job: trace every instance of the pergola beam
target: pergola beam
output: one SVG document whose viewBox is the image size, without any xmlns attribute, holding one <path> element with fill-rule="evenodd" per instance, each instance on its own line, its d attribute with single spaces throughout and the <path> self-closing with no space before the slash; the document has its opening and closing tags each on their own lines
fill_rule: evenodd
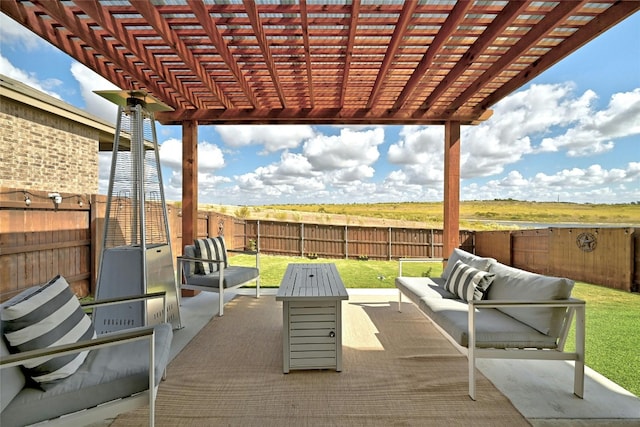
<svg viewBox="0 0 640 427">
<path fill-rule="evenodd" d="M 109 44 L 103 39 L 91 38 L 91 43 L 84 39 L 73 38 L 72 34 L 62 34 L 66 31 L 78 33 L 83 31 L 77 19 L 70 15 L 70 11 L 61 7 L 58 2 L 45 2 L 29 9 L 20 3 L 7 2 L 1 1 L 2 11 L 6 14 L 29 28 L 37 34 L 62 50 L 67 52 L 84 65 L 98 72 L 109 80 L 126 89 L 140 89 L 138 83 L 157 93 L 166 94 L 165 90 L 148 79 L 141 73 L 131 74 L 132 79 L 116 71 L 116 67 L 127 67 L 127 60 L 118 52 L 114 52 L 113 46 Z M 65 25 L 61 28 L 54 31 L 51 26 L 43 25 L 36 13 L 40 11 L 55 17 L 60 22 Z M 109 66 L 109 62 L 117 66 Z M 91 46 L 91 50 L 85 48 Z"/>
<path fill-rule="evenodd" d="M 314 108 L 304 109 L 296 108 L 274 109 L 259 109 L 210 110 L 180 109 L 168 112 L 159 112 L 154 116 L 158 122 L 165 125 L 179 124 L 186 120 L 197 120 L 201 125 L 224 124 L 316 124 L 320 122 L 324 124 L 365 125 L 375 124 L 384 125 L 443 125 L 446 121 L 439 116 L 427 113 L 414 116 L 411 111 L 399 111 L 363 108 L 359 109 Z M 478 115 L 470 115 L 454 114 L 450 120 L 458 121 L 464 124 L 477 124 L 491 116 L 491 109 Z"/>
</svg>

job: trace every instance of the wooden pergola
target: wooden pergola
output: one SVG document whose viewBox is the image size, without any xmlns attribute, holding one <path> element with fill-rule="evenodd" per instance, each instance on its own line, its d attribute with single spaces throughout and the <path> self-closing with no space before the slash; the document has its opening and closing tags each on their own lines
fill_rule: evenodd
<svg viewBox="0 0 640 427">
<path fill-rule="evenodd" d="M 196 233 L 198 197 L 197 168 L 198 124 L 436 124 L 445 126 L 444 227 L 444 254 L 459 245 L 460 125 L 478 123 L 491 117 L 491 106 L 603 32 L 640 9 L 640 1 L 459 1 L 437 0 L 65 0 L 1 0 L 1 11 L 124 90 L 145 90 L 175 110 L 156 114 L 159 123 L 183 125 L 183 242 L 190 242 Z"/>
</svg>

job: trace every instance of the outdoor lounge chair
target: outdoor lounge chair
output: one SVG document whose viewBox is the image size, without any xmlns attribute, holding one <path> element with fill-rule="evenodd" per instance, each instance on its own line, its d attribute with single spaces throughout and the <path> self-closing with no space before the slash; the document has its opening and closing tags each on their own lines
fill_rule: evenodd
<svg viewBox="0 0 640 427">
<path fill-rule="evenodd" d="M 259 268 L 259 251 L 227 249 L 222 235 L 214 238 L 196 239 L 193 245 L 186 245 L 182 256 L 177 257 L 178 265 L 178 281 L 182 289 L 186 289 L 219 293 L 219 316 L 223 316 L 224 296 L 226 291 L 244 286 L 252 281 L 256 281 L 256 298 L 260 297 Z M 229 266 L 228 252 L 255 255 L 255 267 Z"/>
<path fill-rule="evenodd" d="M 8 427 L 44 423 L 63 426 L 93 424 L 139 407 L 149 406 L 149 426 L 154 426 L 156 392 L 169 360 L 173 334 L 171 324 L 166 322 L 166 296 L 164 292 L 92 302 L 80 305 L 64 278 L 57 276 L 46 285 L 29 288 L 2 304 L 3 335 L 0 339 L 0 408 L 0 425 Z M 159 324 L 99 335 L 96 339 L 92 321 L 81 309 L 116 304 L 129 304 L 151 298 L 163 298 L 164 317 Z"/>
</svg>

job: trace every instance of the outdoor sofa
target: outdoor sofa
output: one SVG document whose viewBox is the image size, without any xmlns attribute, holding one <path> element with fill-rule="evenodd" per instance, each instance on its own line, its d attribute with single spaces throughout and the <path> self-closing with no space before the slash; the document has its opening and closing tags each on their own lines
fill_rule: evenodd
<svg viewBox="0 0 640 427">
<path fill-rule="evenodd" d="M 165 321 L 153 326 L 135 328 L 96 336 L 92 323 L 84 308 L 133 302 L 153 298 L 163 298 L 166 317 L 166 297 L 164 292 L 102 301 L 80 305 L 64 278 L 58 276 L 45 285 L 31 287 L 0 305 L 2 312 L 2 337 L 0 341 L 0 423 L 1 427 L 22 426 L 40 423 L 65 426 L 86 425 L 114 417 L 120 413 L 148 405 L 149 409 L 149 425 L 154 426 L 155 398 L 158 386 L 168 364 L 173 333 L 171 324 Z"/>
<path fill-rule="evenodd" d="M 469 396 L 475 400 L 475 370 L 477 358 L 542 359 L 574 361 L 574 394 L 583 398 L 584 386 L 585 325 L 585 302 L 570 297 L 574 282 L 565 278 L 552 277 L 529 272 L 502 264 L 491 258 L 480 257 L 456 248 L 449 258 L 441 277 L 407 277 L 402 274 L 402 263 L 433 261 L 426 259 L 399 259 L 399 275 L 394 282 L 399 291 L 398 310 L 401 311 L 402 295 L 407 296 L 449 339 L 458 349 L 467 354 L 469 374 Z M 565 340 L 575 316 L 575 352 L 564 351 Z"/>
</svg>

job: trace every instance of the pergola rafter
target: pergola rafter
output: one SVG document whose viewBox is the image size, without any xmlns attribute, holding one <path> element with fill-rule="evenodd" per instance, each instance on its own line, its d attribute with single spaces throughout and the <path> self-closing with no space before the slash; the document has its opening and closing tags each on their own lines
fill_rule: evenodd
<svg viewBox="0 0 640 427">
<path fill-rule="evenodd" d="M 640 8 L 638 1 L 574 0 L 555 2 L 521 1 L 487 1 L 430 2 L 415 0 L 383 3 L 339 0 L 264 2 L 253 0 L 206 2 L 202 0 L 101 2 L 96 0 L 41 1 L 37 0 L 2 0 L 1 10 L 123 89 L 146 90 L 177 111 L 156 116 L 161 123 L 182 123 L 182 117 L 198 117 L 204 124 L 230 120 L 234 123 L 387 123 L 439 124 L 452 120 L 471 125 L 486 117 L 491 106 L 579 47 Z"/>
</svg>

